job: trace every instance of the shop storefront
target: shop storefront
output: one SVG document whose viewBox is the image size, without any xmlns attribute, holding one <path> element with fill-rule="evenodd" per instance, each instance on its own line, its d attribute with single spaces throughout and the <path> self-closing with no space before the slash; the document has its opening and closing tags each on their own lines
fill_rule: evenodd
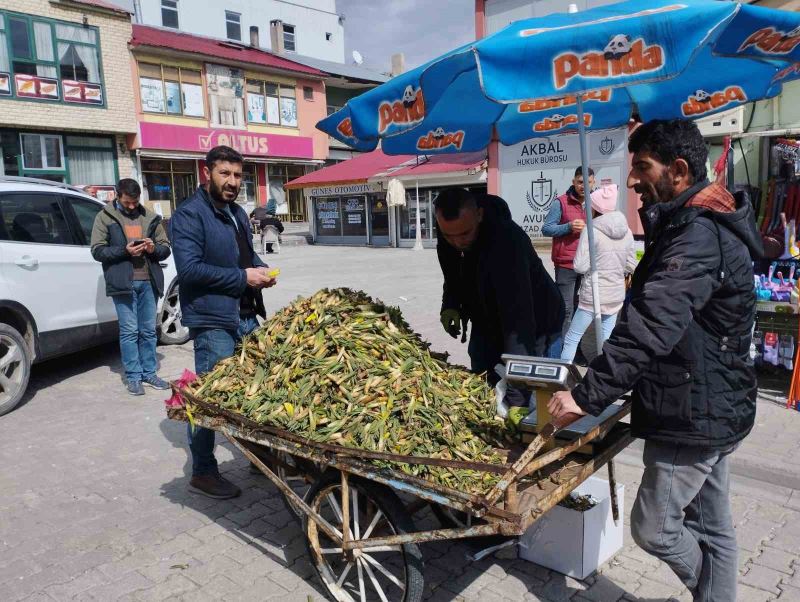
<svg viewBox="0 0 800 602">
<path fill-rule="evenodd" d="M 33 177 L 83 186 L 113 186 L 118 178 L 117 150 L 114 136 L 81 134 L 52 131 L 32 131 L 13 129 L 0 129 L 0 152 L 2 159 L 0 166 L 0 175 Z"/>
<path fill-rule="evenodd" d="M 432 157 L 388 156 L 377 150 L 319 170 L 286 183 L 287 193 L 303 190 L 311 217 L 311 232 L 316 244 L 328 244 L 409 247 L 415 245 L 417 233 L 417 207 L 420 213 L 420 235 L 425 247 L 436 247 L 436 234 L 433 204 L 441 189 L 458 186 L 486 192 L 486 163 L 484 154 L 470 154 L 447 157 Z M 390 208 L 387 196 L 388 182 L 395 178 L 405 187 L 405 197 Z M 419 193 L 419 205 L 417 201 L 417 189 Z"/>
<path fill-rule="evenodd" d="M 139 138 L 135 147 L 139 160 L 145 200 L 154 210 L 167 217 L 204 182 L 203 169 L 205 154 L 212 148 L 219 145 L 231 146 L 244 155 L 242 186 L 238 201 L 248 213 L 256 206 L 265 205 L 273 198 L 276 202 L 278 215 L 285 221 L 303 221 L 307 219 L 306 206 L 301 194 L 285 195 L 283 185 L 291 177 L 300 176 L 318 162 L 313 160 L 312 139 L 308 137 L 255 133 L 244 131 L 181 126 L 169 124 L 141 122 Z"/>
<path fill-rule="evenodd" d="M 328 186 L 306 189 L 313 216 L 312 229 L 315 241 L 321 244 L 340 244 L 382 246 L 390 246 L 389 225 L 389 215 L 384 192 L 378 184 L 351 184 L 353 185 Z"/>
</svg>

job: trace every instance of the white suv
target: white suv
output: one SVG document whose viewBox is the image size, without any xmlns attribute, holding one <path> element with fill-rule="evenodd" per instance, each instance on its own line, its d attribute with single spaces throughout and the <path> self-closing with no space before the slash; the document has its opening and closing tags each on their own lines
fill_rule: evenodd
<svg viewBox="0 0 800 602">
<path fill-rule="evenodd" d="M 105 204 L 75 188 L 63 184 L 30 178 L 0 177 L 0 415 L 12 410 L 20 401 L 27 386 L 32 364 L 118 339 L 118 325 L 113 301 L 105 294 L 105 283 L 101 264 L 94 260 L 90 252 L 90 237 L 95 218 Z M 189 339 L 188 329 L 182 326 L 174 262 L 170 258 L 162 263 L 166 294 L 159 300 L 157 322 L 159 342 L 169 344 L 183 344 Z"/>
</svg>

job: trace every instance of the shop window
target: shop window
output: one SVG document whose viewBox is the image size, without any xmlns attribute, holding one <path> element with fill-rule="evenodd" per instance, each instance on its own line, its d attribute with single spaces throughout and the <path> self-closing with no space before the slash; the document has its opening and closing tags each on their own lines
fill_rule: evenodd
<svg viewBox="0 0 800 602">
<path fill-rule="evenodd" d="M 294 25 L 283 24 L 284 50 L 288 52 L 296 52 L 296 29 Z"/>
<path fill-rule="evenodd" d="M 143 111 L 151 113 L 163 113 L 193 117 L 205 117 L 205 111 L 203 98 L 201 72 L 197 70 L 145 63 L 139 63 L 140 97 Z"/>
<path fill-rule="evenodd" d="M 211 124 L 215 126 L 245 127 L 244 92 L 245 83 L 243 71 L 239 69 L 220 65 L 207 64 L 206 68 L 209 103 L 211 118 Z"/>
<path fill-rule="evenodd" d="M 114 185 L 117 180 L 116 160 L 114 150 L 113 139 L 87 136 L 66 136 L 66 152 L 69 163 L 70 182 L 74 184 L 87 185 Z"/>
<path fill-rule="evenodd" d="M 300 165 L 282 164 L 269 164 L 268 169 L 269 193 L 269 203 L 275 202 L 276 208 L 276 214 L 284 221 L 301 222 L 307 220 L 306 204 L 302 190 L 295 189 L 285 190 L 284 185 L 289 181 L 304 175 L 305 171 L 304 167 Z"/>
<path fill-rule="evenodd" d="M 147 193 L 147 201 L 168 201 L 173 209 L 194 193 L 197 187 L 195 165 L 195 161 L 163 160 L 142 159 L 142 172 L 145 189 Z"/>
<path fill-rule="evenodd" d="M 232 40 L 241 41 L 241 14 L 225 10 L 226 32 L 227 38 Z"/>
<path fill-rule="evenodd" d="M 316 234 L 320 237 L 338 237 L 342 235 L 342 219 L 340 207 L 340 199 L 336 197 L 316 199 L 314 203 L 315 212 Z"/>
<path fill-rule="evenodd" d="M 256 164 L 248 163 L 242 166 L 242 178 L 240 192 L 236 202 L 243 206 L 248 214 L 254 209 L 258 200 L 257 185 Z"/>
<path fill-rule="evenodd" d="M 417 199 L 415 190 L 406 191 L 406 207 L 401 207 L 400 216 L 400 237 L 404 239 L 416 239 L 416 223 Z M 419 190 L 420 227 L 422 239 L 427 240 L 432 239 L 435 233 L 431 228 L 432 222 L 432 213 L 431 208 L 432 202 L 430 190 Z"/>
<path fill-rule="evenodd" d="M 162 26 L 177 29 L 179 28 L 178 11 L 178 0 L 162 0 L 161 4 Z"/>
<path fill-rule="evenodd" d="M 96 27 L 75 25 L 69 23 L 14 14 L 0 14 L 0 95 L 11 95 L 13 82 L 13 94 L 21 98 L 32 98 L 99 105 L 104 103 L 99 53 L 99 40 Z"/>
<path fill-rule="evenodd" d="M 22 151 L 22 157 L 23 169 L 28 170 L 64 170 L 64 158 L 61 137 L 57 135 L 52 135 L 24 133 L 20 135 L 20 143 Z"/>
<path fill-rule="evenodd" d="M 290 85 L 274 83 L 266 81 L 247 79 L 247 118 L 249 123 L 265 123 L 290 127 L 297 127 L 297 111 L 295 91 L 295 87 Z"/>
</svg>

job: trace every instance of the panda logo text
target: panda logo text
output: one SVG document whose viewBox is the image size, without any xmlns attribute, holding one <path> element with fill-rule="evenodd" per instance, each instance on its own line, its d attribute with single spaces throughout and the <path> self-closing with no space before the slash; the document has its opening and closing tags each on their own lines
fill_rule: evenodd
<svg viewBox="0 0 800 602">
<path fill-rule="evenodd" d="M 391 102 L 387 101 L 380 104 L 379 109 L 379 126 L 378 130 L 380 134 L 385 133 L 391 124 L 409 125 L 413 125 L 421 121 L 425 115 L 425 108 L 423 96 L 421 88 L 415 90 L 411 85 L 407 85 L 403 94 L 402 99 Z"/>
<path fill-rule="evenodd" d="M 800 45 L 800 27 L 787 32 L 777 30 L 773 27 L 767 27 L 757 31 L 752 34 L 743 42 L 738 51 L 740 53 L 754 46 L 763 53 L 777 55 L 784 55 L 794 51 L 797 46 Z"/>
<path fill-rule="evenodd" d="M 462 148 L 465 132 L 461 130 L 454 132 L 446 132 L 440 127 L 433 131 L 429 131 L 427 135 L 423 136 L 418 139 L 417 146 L 417 150 L 425 150 L 444 149 L 452 146 L 459 151 Z"/>
<path fill-rule="evenodd" d="M 683 103 L 681 108 L 683 116 L 688 117 L 692 117 L 715 111 L 731 103 L 746 103 L 748 99 L 743 89 L 738 86 L 731 86 L 723 90 L 711 93 L 707 92 L 702 89 L 698 90 Z"/>
<path fill-rule="evenodd" d="M 349 138 L 354 138 L 351 118 L 347 117 L 340 122 L 337 127 L 337 131 L 343 136 Z"/>
<path fill-rule="evenodd" d="M 566 107 L 577 105 L 577 95 L 569 95 L 564 97 L 555 99 L 539 99 L 523 102 L 518 105 L 518 113 L 527 113 Z M 582 96 L 584 102 L 591 101 L 602 102 L 606 103 L 610 101 L 613 93 L 611 89 L 606 88 L 585 93 Z"/>
<path fill-rule="evenodd" d="M 563 129 L 573 125 L 578 124 L 578 116 L 574 114 L 565 116 L 556 113 L 534 124 L 533 129 L 536 132 L 550 132 Z M 591 113 L 584 113 L 584 123 L 586 127 L 590 127 L 593 119 Z"/>
<path fill-rule="evenodd" d="M 631 40 L 629 36 L 619 34 L 613 37 L 602 51 L 591 51 L 582 55 L 568 52 L 557 56 L 553 65 L 555 87 L 559 89 L 565 87 L 573 77 L 581 77 L 585 79 L 594 79 L 615 78 L 659 70 L 665 65 L 665 51 L 660 45 L 648 46 L 644 39 Z"/>
</svg>

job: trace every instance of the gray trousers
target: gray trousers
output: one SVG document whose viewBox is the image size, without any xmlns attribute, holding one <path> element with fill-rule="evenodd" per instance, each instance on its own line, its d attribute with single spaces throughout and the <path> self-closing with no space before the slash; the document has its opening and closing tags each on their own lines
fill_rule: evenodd
<svg viewBox="0 0 800 602">
<path fill-rule="evenodd" d="M 631 529 L 634 540 L 643 549 L 668 564 L 692 593 L 695 601 L 735 602 L 738 572 L 736 540 L 729 500 L 729 472 L 728 457 L 737 445 L 724 449 L 705 448 L 657 442 L 647 440 L 644 449 L 645 470 L 631 516 Z"/>
</svg>

